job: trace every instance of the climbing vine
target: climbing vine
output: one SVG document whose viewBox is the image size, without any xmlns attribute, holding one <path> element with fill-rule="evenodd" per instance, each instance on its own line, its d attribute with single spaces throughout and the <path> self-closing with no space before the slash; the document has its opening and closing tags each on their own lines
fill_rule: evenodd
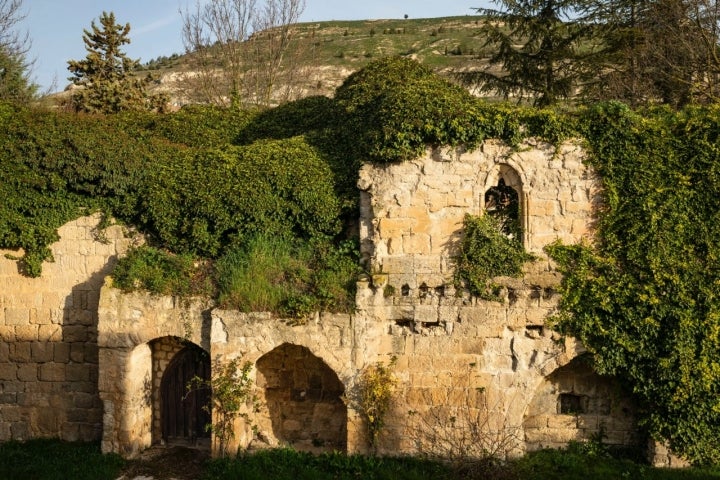
<svg viewBox="0 0 720 480">
<path fill-rule="evenodd" d="M 599 213 L 597 243 L 567 246 L 554 243 L 547 250 L 563 272 L 561 311 L 554 321 L 559 329 L 580 339 L 594 355 L 596 370 L 626 380 L 645 411 L 643 424 L 653 436 L 668 440 L 675 451 L 696 463 L 718 463 L 720 456 L 720 268 L 720 108 L 689 109 L 679 113 L 660 110 L 639 114 L 622 105 L 613 103 L 591 108 L 584 119 L 586 136 L 592 155 L 592 163 L 603 178 L 606 204 Z"/>
</svg>

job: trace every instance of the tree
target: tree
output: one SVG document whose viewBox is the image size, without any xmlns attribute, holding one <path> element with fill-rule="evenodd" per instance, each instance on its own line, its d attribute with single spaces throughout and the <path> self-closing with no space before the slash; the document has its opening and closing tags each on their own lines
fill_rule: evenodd
<svg viewBox="0 0 720 480">
<path fill-rule="evenodd" d="M 206 2 L 197 2 L 194 11 L 181 10 L 183 21 L 183 40 L 191 62 L 191 71 L 183 79 L 185 90 L 195 96 L 192 100 L 223 105 L 230 103 L 237 104 L 247 101 L 260 105 L 268 105 L 278 97 L 277 87 L 282 76 L 285 85 L 294 85 L 299 70 L 294 62 L 300 54 L 291 44 L 294 28 L 305 6 L 305 0 L 267 0 L 259 7 L 256 0 L 210 0 Z M 279 101 L 289 99 L 293 92 L 287 89 L 281 93 Z"/>
<path fill-rule="evenodd" d="M 25 16 L 22 12 L 22 0 L 0 0 L 0 100 L 4 100 L 24 102 L 33 98 L 37 90 L 37 86 L 32 83 L 29 78 L 30 62 L 27 61 L 27 56 L 30 46 L 29 36 L 16 28 Z"/>
<path fill-rule="evenodd" d="M 140 61 L 131 59 L 120 49 L 124 45 L 129 43 L 130 24 L 117 24 L 114 13 L 103 12 L 99 18 L 100 26 L 96 25 L 95 20 L 91 21 L 91 31 L 84 30 L 83 39 L 88 54 L 84 60 L 68 60 L 68 70 L 74 75 L 68 79 L 81 88 L 73 94 L 71 103 L 73 110 L 91 113 L 115 113 L 126 110 L 163 110 L 167 101 L 165 95 L 152 95 L 147 92 L 147 87 L 155 80 L 149 75 L 142 78 L 134 76 L 132 72 Z"/>
<path fill-rule="evenodd" d="M 617 99 L 633 105 L 652 103 L 662 103 L 678 108 L 689 103 L 712 103 L 717 101 L 720 94 L 720 58 L 718 48 L 720 41 L 720 7 L 715 0 L 615 0 L 607 2 L 596 1 L 589 11 L 595 22 L 603 27 L 595 30 L 594 41 L 603 43 L 607 52 L 596 89 L 586 92 L 589 100 Z"/>
<path fill-rule="evenodd" d="M 486 16 L 486 21 L 480 32 L 487 37 L 483 48 L 490 48 L 493 53 L 489 56 L 489 68 L 481 71 L 465 71 L 458 75 L 465 85 L 476 87 L 481 91 L 498 93 L 507 98 L 513 95 L 532 97 L 534 104 L 538 106 L 551 105 L 574 94 L 575 90 L 594 77 L 597 66 L 595 59 L 599 52 L 589 44 L 582 43 L 592 36 L 594 26 L 577 17 L 580 12 L 577 0 L 493 0 L 503 6 L 503 10 L 476 8 L 479 14 Z"/>
</svg>

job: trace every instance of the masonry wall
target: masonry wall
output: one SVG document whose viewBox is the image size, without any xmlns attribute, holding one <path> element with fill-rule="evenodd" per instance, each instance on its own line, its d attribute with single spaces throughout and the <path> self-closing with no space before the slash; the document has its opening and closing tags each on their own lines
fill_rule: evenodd
<svg viewBox="0 0 720 480">
<path fill-rule="evenodd" d="M 55 262 L 44 262 L 41 278 L 27 278 L 18 272 L 18 262 L 5 256 L 21 256 L 23 252 L 0 250 L 0 441 L 12 439 L 22 440 L 35 437 L 59 437 L 65 440 L 98 440 L 102 432 L 102 408 L 98 394 L 98 362 L 97 329 L 99 290 L 105 276 L 118 255 L 124 253 L 131 242 L 120 226 L 112 226 L 102 232 L 103 242 L 98 235 L 99 215 L 92 215 L 71 221 L 59 229 L 60 240 L 50 246 Z"/>
<path fill-rule="evenodd" d="M 380 449 L 387 453 L 401 451 L 453 456 L 487 451 L 513 455 L 539 447 L 592 438 L 602 428 L 597 416 L 584 422 L 559 411 L 560 392 L 546 389 L 552 374 L 585 351 L 572 339 L 562 339 L 544 324 L 557 306 L 560 277 L 542 248 L 557 239 L 569 245 L 592 237 L 594 208 L 600 200 L 599 180 L 583 162 L 585 153 L 571 141 L 557 147 L 532 140 L 513 149 L 491 140 L 475 152 L 430 149 L 425 156 L 412 161 L 388 165 L 365 165 L 360 172 L 362 254 L 371 275 L 358 291 L 358 315 L 377 339 L 373 348 L 368 348 L 365 361 L 397 359 L 395 370 L 400 381 L 398 399 Z M 538 257 L 526 265 L 522 278 L 495 278 L 502 287 L 500 301 L 482 301 L 454 288 L 454 257 L 457 253 L 465 214 L 479 215 L 485 208 L 485 193 L 501 181 L 518 193 L 524 247 Z M 611 422 L 614 429 L 612 443 L 627 444 L 634 442 L 628 432 L 634 431 L 633 411 L 618 409 L 605 413 L 603 426 Z M 610 390 L 592 389 L 605 403 Z M 536 392 L 545 387 L 544 396 Z"/>
<path fill-rule="evenodd" d="M 595 436 L 603 425 L 613 425 L 613 443 L 634 443 L 633 409 L 618 399 L 611 380 L 598 380 L 594 374 L 572 369 L 585 350 L 573 339 L 561 338 L 545 324 L 557 306 L 559 275 L 541 248 L 557 239 L 569 244 L 592 238 L 594 208 L 599 199 L 598 179 L 583 163 L 583 151 L 571 142 L 557 147 L 532 141 L 514 150 L 492 140 L 474 152 L 429 150 L 424 157 L 401 164 L 366 166 L 360 171 L 362 260 L 372 275 L 360 281 L 353 315 L 315 315 L 305 319 L 282 319 L 263 312 L 247 313 L 218 310 L 205 300 L 155 296 L 140 292 L 125 294 L 102 281 L 114 260 L 131 243 L 116 226 L 106 232 L 111 243 L 101 243 L 92 235 L 99 218 L 86 216 L 61 228 L 61 240 L 52 247 L 57 262 L 44 265 L 43 278 L 30 280 L 19 275 L 14 261 L 0 257 L 1 302 L 0 335 L 0 440 L 54 435 L 69 440 L 102 440 L 103 450 L 131 457 L 160 440 L 158 387 L 165 368 L 179 350 L 178 341 L 193 343 L 207 352 L 214 366 L 239 357 L 250 363 L 261 408 L 250 425 L 238 419 L 231 448 L 285 445 L 312 451 L 339 449 L 351 452 L 369 452 L 365 426 L 356 408 L 357 381 L 364 368 L 376 362 L 393 362 L 399 388 L 378 447 L 379 453 L 479 454 L 483 452 L 510 454 Z M 538 256 L 518 279 L 496 278 L 502 286 L 500 301 L 482 301 L 454 288 L 454 262 L 465 213 L 480 214 L 485 207 L 485 192 L 501 181 L 518 191 L 524 246 Z M 577 396 L 604 407 L 584 413 L 560 408 Z"/>
</svg>

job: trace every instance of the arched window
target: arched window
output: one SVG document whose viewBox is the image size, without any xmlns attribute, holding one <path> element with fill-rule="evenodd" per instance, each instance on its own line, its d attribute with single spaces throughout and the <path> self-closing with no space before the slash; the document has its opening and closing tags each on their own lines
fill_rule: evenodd
<svg viewBox="0 0 720 480">
<path fill-rule="evenodd" d="M 520 214 L 520 197 L 518 191 L 513 185 L 509 185 L 501 171 L 501 175 L 498 181 L 497 185 L 490 187 L 485 193 L 484 203 L 486 213 L 496 219 L 502 232 L 508 237 L 522 243 L 523 238 L 522 233 L 522 224 Z"/>
</svg>

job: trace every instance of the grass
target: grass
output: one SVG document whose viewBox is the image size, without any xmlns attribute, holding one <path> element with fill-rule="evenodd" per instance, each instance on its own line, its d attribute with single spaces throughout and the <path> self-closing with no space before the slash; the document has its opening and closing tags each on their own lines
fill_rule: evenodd
<svg viewBox="0 0 720 480">
<path fill-rule="evenodd" d="M 305 61 L 308 65 L 330 65 L 355 70 L 361 68 L 373 59 L 397 55 L 414 55 L 419 61 L 439 70 L 461 67 L 473 62 L 474 55 L 470 53 L 471 47 L 476 55 L 483 41 L 477 34 L 482 17 L 473 14 L 469 7 L 467 16 L 410 19 L 392 19 L 307 22 L 296 24 L 296 39 L 307 53 Z M 182 71 L 187 69 L 187 59 L 182 55 L 174 55 L 172 59 L 161 61 L 153 60 L 143 67 L 148 70 L 171 71 Z M 465 47 L 463 56 L 450 53 L 456 51 L 458 47 Z"/>
<path fill-rule="evenodd" d="M 531 453 L 522 458 L 505 463 L 489 461 L 465 464 L 457 468 L 427 459 L 408 457 L 376 457 L 333 453 L 314 455 L 283 448 L 240 455 L 236 458 L 210 460 L 201 467 L 202 474 L 193 473 L 192 478 L 203 480 L 285 480 L 349 480 L 353 479 L 376 480 L 593 480 L 623 479 L 644 480 L 720 480 L 720 467 L 676 469 L 659 469 L 625 459 L 614 458 L 604 450 L 582 448 L 582 444 L 575 444 L 564 450 L 544 450 Z M 47 480 L 115 480 L 123 473 L 133 471 L 133 461 L 125 461 L 115 454 L 103 455 L 97 443 L 72 443 L 51 439 L 38 439 L 22 443 L 13 441 L 0 444 L 0 479 Z M 183 452 L 174 452 L 174 457 L 164 459 L 165 466 L 190 461 Z M 155 478 L 163 478 L 163 465 L 151 470 Z"/>
<path fill-rule="evenodd" d="M 125 461 L 116 455 L 102 455 L 99 444 L 93 443 L 77 443 L 63 442 L 52 439 L 37 439 L 22 443 L 15 441 L 11 441 L 0 444 L 0 479 L 45 480 L 101 480 L 118 478 Z"/>
</svg>

